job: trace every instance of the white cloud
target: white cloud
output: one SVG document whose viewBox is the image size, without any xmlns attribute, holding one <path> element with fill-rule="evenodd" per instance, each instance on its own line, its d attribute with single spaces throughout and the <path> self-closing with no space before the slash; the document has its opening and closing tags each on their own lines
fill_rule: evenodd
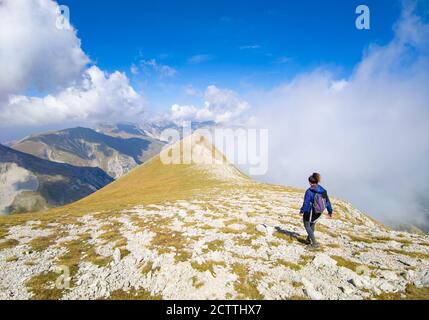
<svg viewBox="0 0 429 320">
<path fill-rule="evenodd" d="M 347 87 L 348 83 L 347 80 L 343 79 L 341 80 L 333 80 L 331 83 L 331 89 L 334 91 L 340 91 Z"/>
<path fill-rule="evenodd" d="M 148 60 L 141 60 L 140 63 L 141 67 L 147 71 L 147 72 L 151 72 L 149 71 L 152 70 L 156 72 L 162 77 L 172 77 L 176 75 L 177 74 L 177 70 L 170 66 L 158 63 L 155 59 L 152 59 Z M 138 72 L 138 69 L 135 70 Z"/>
<path fill-rule="evenodd" d="M 285 56 L 281 57 L 279 57 L 276 61 L 276 63 L 280 64 L 284 64 L 289 62 L 293 60 L 293 58 Z"/>
<path fill-rule="evenodd" d="M 197 108 L 193 106 L 183 105 L 174 104 L 171 108 L 171 120 L 177 122 L 194 120 L 197 116 L 198 110 Z"/>
<path fill-rule="evenodd" d="M 30 125 L 38 126 L 81 121 L 98 121 L 106 119 L 124 120 L 130 117 L 134 118 L 143 112 L 144 98 L 131 87 L 125 74 L 118 72 L 107 74 L 95 66 L 86 69 L 89 59 L 82 50 L 74 29 L 57 28 L 57 18 L 59 18 L 59 8 L 57 3 L 50 0 L 1 0 L 0 5 L 0 120 L 3 127 Z M 51 93 L 45 96 L 29 97 L 24 94 L 35 88 Z M 163 74 L 171 74 L 173 71 L 157 65 Z"/>
<path fill-rule="evenodd" d="M 139 74 L 139 70 L 137 66 L 134 64 L 132 64 L 130 68 L 130 72 L 134 75 L 135 75 Z"/>
<path fill-rule="evenodd" d="M 177 125 L 181 125 L 185 122 L 193 122 L 214 121 L 219 122 L 218 116 L 210 109 L 207 103 L 204 107 L 200 108 L 190 105 L 182 105 L 174 104 L 171 108 L 170 113 L 167 120 L 175 122 Z"/>
<path fill-rule="evenodd" d="M 228 122 L 233 120 L 242 114 L 246 110 L 249 108 L 249 104 L 243 99 L 235 92 L 231 90 L 225 89 L 220 89 L 213 85 L 207 87 L 205 94 L 205 99 L 207 108 L 211 109 L 217 115 L 215 121 L 220 122 Z"/>
<path fill-rule="evenodd" d="M 259 45 L 243 45 L 245 46 L 240 46 L 239 49 L 242 50 L 257 49 L 261 48 L 261 46 Z"/>
<path fill-rule="evenodd" d="M 208 54 L 202 54 L 198 55 L 195 55 L 189 58 L 188 61 L 189 64 L 198 64 L 206 62 L 213 59 L 213 56 Z"/>
<path fill-rule="evenodd" d="M 28 97 L 20 95 L 12 95 L 7 103 L 0 106 L 0 120 L 2 126 L 25 125 L 43 125 L 53 123 L 63 123 L 81 121 L 119 120 L 131 119 L 136 121 L 137 117 L 143 113 L 144 98 L 131 87 L 125 74 L 119 72 L 115 72 L 111 74 L 106 74 L 97 67 L 93 66 L 85 71 L 80 85 L 67 88 L 55 95 L 49 95 L 43 98 L 35 97 Z"/>
<path fill-rule="evenodd" d="M 226 89 L 220 89 L 213 85 L 208 86 L 204 94 L 204 106 L 199 108 L 192 106 L 176 104 L 172 106 L 171 111 L 168 117 L 173 121 L 180 123 L 184 121 L 214 121 L 217 123 L 229 123 L 236 120 L 249 108 L 249 104 L 234 91 Z"/>
<path fill-rule="evenodd" d="M 8 94 L 17 94 L 29 89 L 35 89 L 46 91 L 60 88 L 72 84 L 89 62 L 89 59 L 82 50 L 80 41 L 77 37 L 75 29 L 57 29 L 56 24 L 59 11 L 58 4 L 50 0 L 1 0 L 0 6 L 0 100 L 6 99 Z"/>
<path fill-rule="evenodd" d="M 313 171 L 320 171 L 324 176 L 324 182 L 332 194 L 345 198 L 376 217 L 388 222 L 399 223 L 406 222 L 429 226 L 429 194 L 427 190 L 429 178 L 429 137 L 428 133 L 429 113 L 429 25 L 424 23 L 405 8 L 401 19 L 396 26 L 394 39 L 385 46 L 370 46 L 350 79 L 336 80 L 334 74 L 328 70 L 318 70 L 297 76 L 294 80 L 256 97 L 250 102 L 258 111 L 259 125 L 270 129 L 271 163 L 267 180 L 305 187 L 307 178 Z"/>
</svg>

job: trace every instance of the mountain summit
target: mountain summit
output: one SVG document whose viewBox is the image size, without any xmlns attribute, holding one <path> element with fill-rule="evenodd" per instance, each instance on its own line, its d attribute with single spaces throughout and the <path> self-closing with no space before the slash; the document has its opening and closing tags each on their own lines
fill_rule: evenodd
<svg viewBox="0 0 429 320">
<path fill-rule="evenodd" d="M 194 133 L 162 151 L 160 155 L 160 160 L 165 164 L 175 165 L 180 164 L 188 164 L 190 169 L 198 171 L 205 176 L 206 180 L 213 180 L 221 182 L 240 183 L 249 183 L 250 179 L 242 173 L 234 166 L 227 159 L 205 136 L 198 133 Z"/>
<path fill-rule="evenodd" d="M 304 243 L 304 232 L 299 211 L 304 191 L 292 188 L 255 183 L 230 164 L 203 136 L 195 134 L 167 148 L 160 154 L 94 194 L 73 204 L 44 213 L 0 218 L 0 299 L 375 299 L 428 298 L 429 274 L 429 237 L 391 230 L 380 224 L 348 203 L 335 198 L 331 199 L 335 211 L 333 220 L 322 218 L 316 227 L 322 247 L 319 251 L 308 251 Z"/>
<path fill-rule="evenodd" d="M 225 156 L 214 147 L 207 138 L 202 135 L 196 133 L 165 148 L 161 153 L 104 188 L 98 192 L 72 205 L 77 210 L 85 210 L 90 207 L 94 210 L 119 209 L 135 205 L 155 203 L 159 201 L 177 200 L 183 197 L 198 197 L 203 191 L 215 188 L 230 188 L 236 186 L 254 185 L 255 183 L 236 168 L 227 160 Z"/>
</svg>

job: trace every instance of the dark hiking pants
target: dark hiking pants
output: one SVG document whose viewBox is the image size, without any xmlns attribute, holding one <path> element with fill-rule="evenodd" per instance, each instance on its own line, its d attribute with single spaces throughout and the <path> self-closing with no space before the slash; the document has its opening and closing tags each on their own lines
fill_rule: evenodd
<svg viewBox="0 0 429 320">
<path fill-rule="evenodd" d="M 304 213 L 303 218 L 304 226 L 308 235 L 307 241 L 308 239 L 312 244 L 316 244 L 315 231 L 315 226 L 318 219 L 320 218 L 321 214 L 317 213 Z"/>
</svg>

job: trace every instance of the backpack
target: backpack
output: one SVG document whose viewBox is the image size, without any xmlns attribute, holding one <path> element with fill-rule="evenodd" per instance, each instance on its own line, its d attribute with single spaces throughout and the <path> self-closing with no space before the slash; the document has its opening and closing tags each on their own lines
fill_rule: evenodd
<svg viewBox="0 0 429 320">
<path fill-rule="evenodd" d="M 327 194 L 325 191 L 323 194 L 317 193 L 315 193 L 313 204 L 313 209 L 315 213 L 322 213 L 325 211 L 326 207 L 327 198 Z"/>
</svg>

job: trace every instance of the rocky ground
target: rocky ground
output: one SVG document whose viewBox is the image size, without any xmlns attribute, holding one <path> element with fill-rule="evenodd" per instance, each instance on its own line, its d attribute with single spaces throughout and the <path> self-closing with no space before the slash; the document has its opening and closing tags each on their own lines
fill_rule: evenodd
<svg viewBox="0 0 429 320">
<path fill-rule="evenodd" d="M 195 200 L 168 202 L 160 205 L 138 206 L 131 210 L 88 214 L 76 218 L 66 217 L 61 223 L 34 220 L 21 224 L 0 226 L 0 299 L 260 299 L 368 299 L 413 298 L 415 294 L 426 294 L 429 283 L 429 237 L 389 230 L 342 201 L 334 200 L 335 216 L 333 220 L 325 218 L 317 224 L 317 235 L 322 245 L 319 251 L 309 251 L 303 243 L 304 233 L 299 212 L 303 194 L 299 192 L 278 187 L 263 187 L 257 185 L 232 189 L 214 189 Z"/>
</svg>

